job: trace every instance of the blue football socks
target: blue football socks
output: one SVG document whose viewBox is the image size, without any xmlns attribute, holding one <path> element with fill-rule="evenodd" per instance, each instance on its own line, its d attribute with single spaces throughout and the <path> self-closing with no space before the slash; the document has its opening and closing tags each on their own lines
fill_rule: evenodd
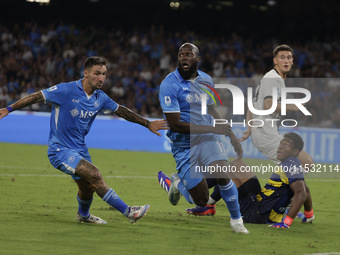
<svg viewBox="0 0 340 255">
<path fill-rule="evenodd" d="M 78 197 L 78 194 L 77 196 L 77 200 L 79 205 L 78 212 L 82 217 L 88 217 L 90 215 L 89 210 L 93 200 L 93 198 L 90 200 L 83 200 Z"/>
<path fill-rule="evenodd" d="M 104 195 L 102 199 L 110 205 L 119 211 L 126 216 L 128 215 L 129 211 L 129 206 L 122 201 L 112 188 L 111 187 L 105 195 Z"/>
<path fill-rule="evenodd" d="M 185 187 L 181 181 L 179 181 L 177 185 L 177 188 L 187 201 L 188 202 L 191 204 L 195 204 L 190 194 Z"/>
<path fill-rule="evenodd" d="M 220 190 L 220 193 L 227 206 L 230 213 L 232 219 L 237 219 L 241 217 L 240 209 L 238 201 L 238 191 L 236 186 L 232 180 L 230 178 L 230 182 L 228 184 L 224 185 L 218 185 Z"/>
</svg>

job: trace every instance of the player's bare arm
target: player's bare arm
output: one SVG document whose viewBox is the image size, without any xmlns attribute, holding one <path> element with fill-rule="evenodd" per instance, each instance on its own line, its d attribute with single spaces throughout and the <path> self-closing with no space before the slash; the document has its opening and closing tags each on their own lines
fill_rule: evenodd
<svg viewBox="0 0 340 255">
<path fill-rule="evenodd" d="M 240 142 L 232 131 L 230 133 L 230 141 L 237 155 L 237 158 L 240 159 L 242 158 L 243 154 L 243 150 L 241 145 Z"/>
<path fill-rule="evenodd" d="M 43 93 L 40 91 L 34 93 L 20 99 L 8 107 L 10 108 L 14 111 L 36 103 L 39 103 L 44 101 Z M 3 108 L 1 109 L 0 110 L 0 119 L 8 115 L 9 113 L 9 112 L 8 108 Z"/>
<path fill-rule="evenodd" d="M 239 140 L 240 142 L 244 141 L 249 138 L 249 137 L 251 134 L 251 128 L 248 124 L 249 120 L 253 119 L 253 114 L 248 108 L 246 116 L 247 129 L 244 133 L 243 131 L 243 135 Z"/>
<path fill-rule="evenodd" d="M 243 150 L 241 145 L 240 143 L 233 132 L 232 133 L 230 125 L 226 125 L 230 128 L 230 132 L 229 135 L 231 143 L 234 149 L 237 154 L 238 158 L 241 159 L 243 154 Z M 216 119 L 221 119 L 220 115 L 219 115 L 214 106 L 215 105 L 208 105 L 208 113 Z"/>
<path fill-rule="evenodd" d="M 137 114 L 126 107 L 121 105 L 120 105 L 115 113 L 120 117 L 125 119 L 128 121 L 136 123 L 146 127 L 147 128 L 153 133 L 159 136 L 161 136 L 161 134 L 156 131 L 160 130 L 164 130 L 169 128 L 167 122 L 164 120 L 160 120 L 150 121 Z"/>
<path fill-rule="evenodd" d="M 213 133 L 218 134 L 222 134 L 228 136 L 229 136 L 231 131 L 230 126 L 225 124 L 217 125 L 216 126 L 216 127 L 205 125 L 196 125 L 188 122 L 182 121 L 180 119 L 180 113 L 165 113 L 166 119 L 169 125 L 171 130 L 178 133 L 190 134 L 190 133 L 194 134 Z"/>
<path fill-rule="evenodd" d="M 220 115 L 219 115 L 214 106 L 215 105 L 209 105 L 207 106 L 208 110 L 208 113 L 215 119 L 221 119 Z"/>
<path fill-rule="evenodd" d="M 313 209 L 312 204 L 312 199 L 310 191 L 307 185 L 305 184 L 307 194 L 307 198 L 304 204 L 304 210 L 307 211 L 311 211 Z"/>
<path fill-rule="evenodd" d="M 291 204 L 291 206 L 287 215 L 293 219 L 294 219 L 300 210 L 302 206 L 306 201 L 308 196 L 307 193 L 305 182 L 303 180 L 299 180 L 294 182 L 290 185 L 290 187 L 294 193 Z"/>
</svg>

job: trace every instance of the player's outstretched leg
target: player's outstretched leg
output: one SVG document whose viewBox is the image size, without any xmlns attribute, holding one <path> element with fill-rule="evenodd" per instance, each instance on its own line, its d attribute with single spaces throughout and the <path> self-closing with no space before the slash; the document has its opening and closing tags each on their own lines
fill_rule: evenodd
<svg viewBox="0 0 340 255">
<path fill-rule="evenodd" d="M 210 196 L 206 206 L 202 207 L 198 206 L 193 208 L 186 209 L 186 212 L 192 215 L 199 216 L 205 215 L 208 216 L 212 216 L 216 214 L 216 208 L 215 204 L 221 199 L 220 191 L 216 181 L 216 179 L 208 178 L 206 178 L 207 184 L 208 184 L 208 188 L 214 187 L 214 190 Z"/>
<path fill-rule="evenodd" d="M 158 174 L 158 179 L 159 183 L 164 190 L 168 193 L 170 188 L 171 182 L 170 178 L 165 174 L 161 171 L 159 171 Z"/>
<path fill-rule="evenodd" d="M 116 209 L 129 219 L 130 222 L 134 224 L 138 220 L 142 218 L 146 215 L 150 208 L 150 205 L 136 206 L 129 206 L 123 202 L 113 189 L 110 188 L 107 192 L 102 198 L 103 200 Z"/>
<path fill-rule="evenodd" d="M 243 224 L 243 220 L 240 213 L 240 209 L 238 201 L 238 193 L 237 188 L 233 181 L 230 178 L 228 183 L 224 185 L 219 183 L 220 193 L 227 206 L 231 216 L 230 222 L 233 232 L 237 233 L 248 234 L 249 234 L 249 231 L 245 228 Z"/>
<path fill-rule="evenodd" d="M 171 182 L 169 190 L 168 195 L 169 200 L 172 205 L 177 205 L 181 196 L 181 194 L 179 190 L 178 189 L 178 185 L 180 181 L 179 177 L 178 177 L 177 173 L 173 173 L 170 178 Z"/>
<path fill-rule="evenodd" d="M 82 216 L 78 213 L 77 212 L 76 219 L 77 221 L 81 223 L 91 223 L 102 224 L 106 224 L 108 223 L 104 220 L 96 216 L 89 214 L 89 215 L 84 217 Z"/>
<path fill-rule="evenodd" d="M 236 219 L 232 219 L 231 217 L 230 221 L 231 227 L 233 231 L 233 232 L 238 233 L 245 234 L 249 234 L 249 231 L 245 228 L 243 224 L 243 220 L 241 216 L 240 218 Z"/>
<path fill-rule="evenodd" d="M 147 205 L 139 206 L 133 206 L 129 207 L 128 217 L 130 222 L 134 224 L 138 220 L 142 218 L 146 215 L 150 208 L 150 206 L 148 203 Z"/>
<path fill-rule="evenodd" d="M 91 184 L 94 191 L 108 204 L 116 209 L 129 219 L 130 223 L 135 223 L 139 219 L 143 218 L 146 214 L 150 208 L 150 205 L 138 206 L 134 206 L 130 207 L 119 197 L 113 189 L 108 187 L 103 179 L 101 174 L 97 168 L 91 163 L 85 159 L 81 159 L 76 168 L 75 172 L 76 176 L 80 177 L 85 180 Z"/>
<path fill-rule="evenodd" d="M 93 200 L 93 194 L 94 192 L 93 187 L 90 183 L 83 179 L 80 179 L 74 176 L 74 180 L 78 186 L 79 190 L 78 189 L 77 199 L 79 207 L 78 206 L 78 211 L 76 216 L 76 220 L 81 223 L 91 223 L 102 224 L 106 224 L 108 223 L 104 220 L 96 216 L 92 215 L 91 215 L 89 211 Z"/>
<path fill-rule="evenodd" d="M 189 214 L 197 216 L 211 216 L 215 215 L 216 211 L 216 207 L 215 204 L 207 204 L 207 205 L 203 207 L 199 206 L 193 207 L 195 208 L 190 208 L 186 209 L 186 212 Z"/>
<path fill-rule="evenodd" d="M 174 205 L 177 205 L 180 198 L 180 195 L 183 195 L 188 202 L 192 204 L 194 204 L 192 197 L 178 177 L 177 173 L 173 173 L 173 183 L 172 181 L 166 174 L 159 170 L 158 175 L 158 179 L 159 183 L 164 190 L 168 193 L 170 203 Z M 179 194 L 178 196 L 178 192 L 179 190 Z M 171 187 L 172 184 L 172 189 Z"/>
</svg>

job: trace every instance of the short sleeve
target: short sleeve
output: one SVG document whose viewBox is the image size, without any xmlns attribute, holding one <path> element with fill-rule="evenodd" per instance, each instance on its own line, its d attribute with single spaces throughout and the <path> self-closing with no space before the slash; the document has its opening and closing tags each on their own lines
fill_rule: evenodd
<svg viewBox="0 0 340 255">
<path fill-rule="evenodd" d="M 160 104 L 164 113 L 179 112 L 180 112 L 180 108 L 178 100 L 178 93 L 175 87 L 174 88 L 174 84 L 170 84 L 166 83 L 163 82 L 160 87 L 159 96 L 159 98 Z"/>
<path fill-rule="evenodd" d="M 280 101 L 281 97 L 281 89 L 284 85 L 280 79 L 278 78 L 271 78 L 267 77 L 269 78 L 264 78 L 261 80 L 261 84 L 259 93 L 262 94 L 262 98 L 265 99 L 270 97 L 271 98 L 273 97 L 273 93 L 275 93 L 276 93 L 278 101 Z M 274 88 L 274 92 L 273 91 Z"/>
<path fill-rule="evenodd" d="M 58 105 L 62 104 L 63 100 L 67 97 L 64 96 L 67 95 L 69 89 L 69 85 L 65 83 L 62 83 L 51 87 L 47 89 L 42 90 L 45 100 L 46 103 L 52 103 Z"/>
<path fill-rule="evenodd" d="M 299 180 L 304 180 L 303 170 L 301 167 L 301 165 L 297 165 L 295 161 L 289 161 L 291 160 L 284 162 L 281 166 L 281 167 L 283 171 L 286 175 L 289 183 L 289 185 Z"/>
<path fill-rule="evenodd" d="M 103 110 L 104 114 L 108 114 L 112 112 L 115 112 L 118 108 L 119 107 L 117 103 L 105 94 L 103 92 L 104 101 L 103 105 L 101 109 Z"/>
</svg>

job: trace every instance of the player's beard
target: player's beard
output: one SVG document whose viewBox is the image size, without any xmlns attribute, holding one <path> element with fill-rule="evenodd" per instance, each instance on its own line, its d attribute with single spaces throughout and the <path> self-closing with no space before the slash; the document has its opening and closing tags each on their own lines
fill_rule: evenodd
<svg viewBox="0 0 340 255">
<path fill-rule="evenodd" d="M 180 74 L 185 80 L 189 80 L 195 73 L 196 75 L 198 64 L 196 61 L 195 63 L 193 63 L 187 71 L 183 70 L 182 64 L 178 63 L 178 70 Z"/>
</svg>

